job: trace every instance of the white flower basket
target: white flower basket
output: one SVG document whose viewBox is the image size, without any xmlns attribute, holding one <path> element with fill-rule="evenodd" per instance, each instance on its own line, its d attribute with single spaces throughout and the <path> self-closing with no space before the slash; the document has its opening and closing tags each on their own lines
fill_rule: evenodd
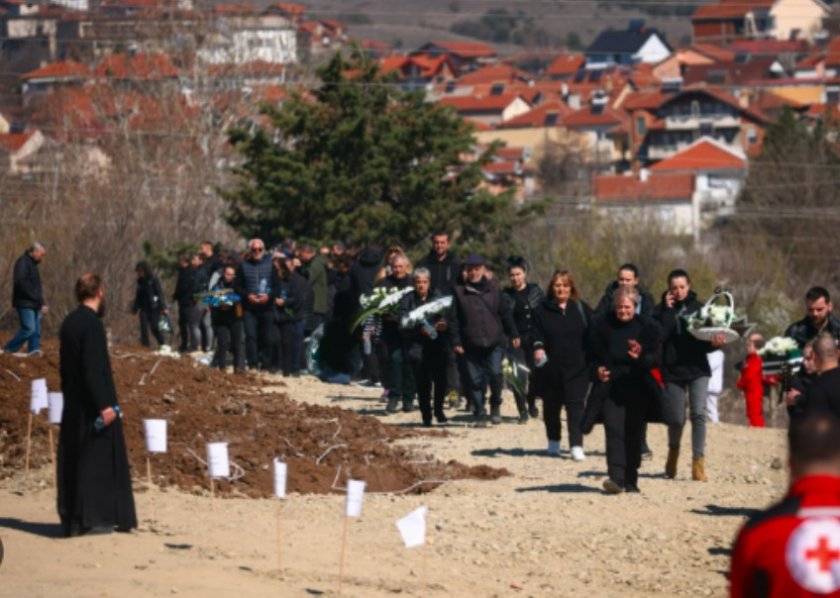
<svg viewBox="0 0 840 598">
<path fill-rule="evenodd" d="M 692 314 L 684 317 L 688 330 L 694 337 L 704 341 L 710 341 L 717 335 L 724 334 L 725 343 L 730 343 L 748 334 L 754 325 L 748 323 L 745 316 L 737 317 L 735 313 L 734 298 L 728 291 L 717 290 L 708 300 L 703 308 Z"/>
</svg>

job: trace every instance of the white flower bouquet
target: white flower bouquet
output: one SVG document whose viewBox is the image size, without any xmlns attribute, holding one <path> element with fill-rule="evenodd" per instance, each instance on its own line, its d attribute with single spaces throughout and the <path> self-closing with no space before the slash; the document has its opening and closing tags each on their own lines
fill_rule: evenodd
<svg viewBox="0 0 840 598">
<path fill-rule="evenodd" d="M 369 317 L 375 315 L 393 314 L 397 312 L 399 306 L 399 302 L 409 293 L 413 291 L 413 287 L 409 286 L 402 289 L 378 287 L 371 293 L 360 297 L 360 304 L 362 309 L 354 320 L 350 328 L 351 331 L 355 330 L 361 323 Z"/>
<path fill-rule="evenodd" d="M 447 296 L 429 302 L 410 311 L 401 318 L 400 324 L 402 328 L 406 329 L 413 328 L 424 323 L 428 322 L 430 318 L 444 313 L 451 308 L 453 299 L 452 296 Z"/>
<path fill-rule="evenodd" d="M 735 311 L 733 296 L 728 292 L 717 288 L 712 296 L 702 308 L 690 314 L 683 316 L 689 332 L 698 339 L 707 341 L 719 334 L 723 334 L 727 343 L 731 342 L 747 334 L 753 325 L 748 323 L 746 316 L 738 316 Z M 720 303 L 721 299 L 725 303 Z"/>
<path fill-rule="evenodd" d="M 524 397 L 527 395 L 528 387 L 528 375 L 531 371 L 525 365 L 510 355 L 506 355 L 502 361 L 502 372 L 505 385 L 515 394 Z"/>
<path fill-rule="evenodd" d="M 781 373 L 783 367 L 787 365 L 793 367 L 797 366 L 801 363 L 803 358 L 797 342 L 793 338 L 777 336 L 768 340 L 765 344 L 763 348 L 758 351 L 758 355 L 762 357 L 763 370 L 764 376 L 772 375 Z"/>
</svg>

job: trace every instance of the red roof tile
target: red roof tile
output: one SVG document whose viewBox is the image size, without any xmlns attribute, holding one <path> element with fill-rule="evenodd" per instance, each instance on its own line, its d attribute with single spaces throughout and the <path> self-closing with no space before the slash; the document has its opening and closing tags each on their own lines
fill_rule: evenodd
<svg viewBox="0 0 840 598">
<path fill-rule="evenodd" d="M 284 3 L 276 3 L 269 6 L 267 10 L 274 10 L 285 14 L 292 18 L 301 18 L 305 13 L 307 9 L 307 6 L 303 5 Z"/>
<path fill-rule="evenodd" d="M 585 65 L 585 56 L 582 54 L 571 54 L 565 53 L 557 56 L 551 64 L 545 69 L 545 76 L 563 76 L 572 75 Z"/>
<path fill-rule="evenodd" d="M 728 2 L 725 0 L 719 4 L 709 4 L 700 6 L 692 16 L 692 20 L 709 20 L 726 19 L 742 17 L 755 8 L 769 8 L 774 4 L 775 0 L 736 0 Z"/>
<path fill-rule="evenodd" d="M 488 45 L 480 42 L 452 41 L 434 41 L 433 44 L 439 47 L 447 52 L 462 58 L 489 58 L 496 57 L 497 53 L 495 49 Z"/>
<path fill-rule="evenodd" d="M 833 37 L 826 48 L 826 66 L 834 67 L 840 65 L 840 37 Z"/>
<path fill-rule="evenodd" d="M 814 104 L 808 108 L 804 115 L 810 118 L 828 118 L 836 121 L 840 120 L 840 110 L 834 105 L 828 106 L 825 104 Z"/>
<path fill-rule="evenodd" d="M 566 116 L 563 120 L 563 125 L 568 128 L 578 128 L 597 127 L 614 126 L 625 122 L 628 117 L 626 113 L 618 111 L 608 106 L 604 106 L 602 111 L 593 111 L 591 106 L 586 106 Z"/>
<path fill-rule="evenodd" d="M 538 106 L 526 113 L 508 120 L 499 125 L 500 128 L 525 128 L 551 126 L 559 126 L 565 116 L 572 112 L 568 105 L 561 101 L 555 100 L 544 103 Z"/>
<path fill-rule="evenodd" d="M 657 109 L 674 94 L 667 94 L 657 90 L 652 92 L 637 92 L 629 94 L 626 96 L 620 106 L 623 109 L 628 111 L 637 110 L 645 110 L 652 111 Z"/>
<path fill-rule="evenodd" d="M 517 99 L 521 99 L 520 94 L 514 93 L 512 94 L 489 95 L 484 97 L 464 96 L 448 96 L 440 99 L 438 103 L 444 106 L 451 106 L 459 112 L 475 112 L 500 113 Z"/>
<path fill-rule="evenodd" d="M 746 160 L 730 150 L 723 147 L 718 143 L 702 138 L 690 146 L 667 159 L 661 161 L 652 166 L 650 170 L 659 172 L 668 171 L 696 171 L 719 170 L 744 170 L 746 166 Z"/>
<path fill-rule="evenodd" d="M 20 79 L 27 81 L 38 79 L 86 78 L 90 76 L 90 71 L 88 67 L 72 60 L 68 60 L 49 63 L 40 68 L 25 74 Z"/>
<path fill-rule="evenodd" d="M 694 191 L 694 175 L 690 173 L 650 173 L 646 182 L 642 182 L 638 176 L 608 175 L 595 176 L 593 181 L 594 185 L 594 196 L 596 201 L 605 203 L 640 202 L 649 202 L 675 200 L 690 200 Z"/>
<path fill-rule="evenodd" d="M 734 60 L 735 54 L 732 52 L 710 43 L 696 43 L 689 48 L 694 50 L 719 62 L 730 62 Z"/>
<path fill-rule="evenodd" d="M 29 131 L 30 132 L 0 134 L 0 148 L 10 153 L 13 153 L 21 149 L 32 136 L 35 132 Z"/>
<path fill-rule="evenodd" d="M 502 64 L 496 64 L 484 67 L 472 72 L 458 78 L 458 84 L 465 85 L 470 85 L 482 83 L 487 83 L 491 84 L 495 83 L 513 81 L 526 81 L 533 78 L 529 73 L 508 65 Z"/>
<path fill-rule="evenodd" d="M 180 73 L 167 55 L 162 53 L 152 54 L 139 53 L 134 55 L 114 54 L 107 56 L 101 60 L 94 70 L 94 74 L 99 77 L 105 77 L 119 79 L 156 79 L 177 77 Z"/>
<path fill-rule="evenodd" d="M 807 43 L 803 40 L 787 40 L 765 39 L 757 39 L 755 40 L 740 40 L 730 43 L 726 48 L 732 52 L 739 53 L 773 55 L 784 53 L 800 53 L 807 50 Z"/>
</svg>

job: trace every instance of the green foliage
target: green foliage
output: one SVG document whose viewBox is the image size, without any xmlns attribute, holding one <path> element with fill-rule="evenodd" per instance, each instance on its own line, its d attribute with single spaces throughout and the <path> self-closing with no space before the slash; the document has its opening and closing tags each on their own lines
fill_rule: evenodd
<svg viewBox="0 0 840 598">
<path fill-rule="evenodd" d="M 549 32 L 535 25 L 534 19 L 521 10 L 513 12 L 506 9 L 490 9 L 478 20 L 465 20 L 459 21 L 450 26 L 450 30 L 454 33 L 479 39 L 493 43 L 510 43 L 520 45 L 547 45 L 555 40 Z"/>
<path fill-rule="evenodd" d="M 492 147 L 476 162 L 464 163 L 461 158 L 472 149 L 472 128 L 453 112 L 426 101 L 422 92 L 406 93 L 399 91 L 362 52 L 356 52 L 348 62 L 338 53 L 317 72 L 322 84 L 307 96 L 297 94 L 280 108 L 266 106 L 262 109 L 271 126 L 231 131 L 229 138 L 244 160 L 234 170 L 238 184 L 221 192 L 229 204 L 227 220 L 243 236 L 260 236 L 272 242 L 283 238 L 327 242 L 338 239 L 352 243 L 399 243 L 410 249 L 425 241 L 436 230 L 448 230 L 461 245 L 473 248 L 493 248 L 512 241 L 512 230 L 541 208 L 541 203 L 518 211 L 509 193 L 494 196 L 479 187 L 482 180 L 481 167 L 497 148 Z"/>
<path fill-rule="evenodd" d="M 583 43 L 578 33 L 574 32 L 569 32 L 566 37 L 565 43 L 567 50 L 574 52 L 580 51 L 584 49 Z"/>
</svg>

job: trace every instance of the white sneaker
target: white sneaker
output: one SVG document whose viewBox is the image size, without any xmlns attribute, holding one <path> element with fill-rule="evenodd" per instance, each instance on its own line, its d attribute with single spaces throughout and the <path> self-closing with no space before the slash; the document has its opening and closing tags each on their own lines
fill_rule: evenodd
<svg viewBox="0 0 840 598">
<path fill-rule="evenodd" d="M 585 460 L 586 456 L 581 446 L 572 446 L 571 449 L 571 457 L 574 461 L 581 462 Z"/>
<path fill-rule="evenodd" d="M 550 456 L 560 456 L 560 441 L 555 441 L 549 440 L 548 443 L 547 454 Z"/>
</svg>

